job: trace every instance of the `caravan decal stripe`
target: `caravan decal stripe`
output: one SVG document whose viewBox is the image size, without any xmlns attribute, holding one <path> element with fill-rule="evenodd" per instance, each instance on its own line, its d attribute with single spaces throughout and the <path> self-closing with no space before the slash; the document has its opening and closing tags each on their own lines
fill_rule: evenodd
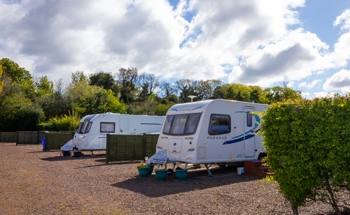
<svg viewBox="0 0 350 215">
<path fill-rule="evenodd" d="M 226 141 L 222 144 L 224 145 L 231 144 L 243 141 L 244 139 L 244 137 L 242 137 L 240 138 L 234 140 Z"/>
<path fill-rule="evenodd" d="M 245 135 L 247 136 L 243 137 L 236 139 L 228 141 L 226 141 L 222 144 L 224 145 L 231 144 L 243 141 L 251 138 L 255 136 L 255 134 L 248 134 L 250 135 Z M 254 132 L 257 133 L 260 129 L 256 131 Z"/>
</svg>

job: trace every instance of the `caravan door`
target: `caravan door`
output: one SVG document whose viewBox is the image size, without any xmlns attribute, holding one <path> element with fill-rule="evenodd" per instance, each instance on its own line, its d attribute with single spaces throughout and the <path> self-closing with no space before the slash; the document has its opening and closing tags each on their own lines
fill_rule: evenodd
<svg viewBox="0 0 350 215">
<path fill-rule="evenodd" d="M 119 126 L 120 130 L 120 134 L 128 134 L 128 117 L 121 116 L 120 119 L 120 128 Z"/>
<path fill-rule="evenodd" d="M 252 108 L 245 108 L 245 115 L 244 120 L 245 118 L 244 125 L 245 130 L 244 133 L 244 137 L 245 153 L 245 157 L 254 157 L 255 153 L 255 132 L 254 130 L 255 120 L 252 114 L 250 113 L 256 111 Z"/>
</svg>

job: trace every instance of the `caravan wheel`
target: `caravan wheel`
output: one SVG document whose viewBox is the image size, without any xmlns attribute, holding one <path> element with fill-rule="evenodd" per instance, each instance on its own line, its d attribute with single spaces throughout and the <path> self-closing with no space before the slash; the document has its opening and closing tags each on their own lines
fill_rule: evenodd
<svg viewBox="0 0 350 215">
<path fill-rule="evenodd" d="M 63 156 L 70 156 L 70 152 L 68 151 L 62 151 Z"/>
<path fill-rule="evenodd" d="M 258 158 L 259 161 L 261 161 L 268 155 L 265 153 L 260 153 L 259 157 Z"/>
</svg>

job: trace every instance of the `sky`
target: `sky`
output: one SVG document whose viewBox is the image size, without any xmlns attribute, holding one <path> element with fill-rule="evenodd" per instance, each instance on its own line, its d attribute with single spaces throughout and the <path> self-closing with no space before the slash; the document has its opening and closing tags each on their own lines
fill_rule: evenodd
<svg viewBox="0 0 350 215">
<path fill-rule="evenodd" d="M 219 79 L 226 83 L 237 83 L 264 87 L 280 86 L 283 82 L 293 89 L 302 91 L 303 96 L 307 98 L 320 97 L 335 93 L 344 94 L 350 92 L 350 1 L 346 0 L 237 0 L 233 1 L 223 0 L 102 0 L 98 1 L 90 0 L 79 1 L 69 0 L 1 0 L 0 5 L 0 58 L 9 58 L 32 73 L 33 77 L 48 76 L 50 80 L 69 79 L 72 72 L 81 71 L 90 74 L 102 71 L 116 74 L 120 68 L 137 68 L 139 72 L 151 73 L 168 82 L 180 79 L 191 79 L 198 80 Z"/>
</svg>

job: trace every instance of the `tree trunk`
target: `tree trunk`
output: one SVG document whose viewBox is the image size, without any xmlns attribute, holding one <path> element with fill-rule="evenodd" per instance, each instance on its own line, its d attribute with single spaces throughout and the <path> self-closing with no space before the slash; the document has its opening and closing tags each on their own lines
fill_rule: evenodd
<svg viewBox="0 0 350 215">
<path fill-rule="evenodd" d="M 326 188 L 330 196 L 328 197 L 331 204 L 337 215 L 341 215 L 341 213 L 337 205 L 337 203 L 334 197 L 334 195 L 330 184 L 327 175 L 325 178 L 326 186 Z"/>
<path fill-rule="evenodd" d="M 298 211 L 298 207 L 296 207 L 292 206 L 293 215 L 299 215 Z"/>
<path fill-rule="evenodd" d="M 292 200 L 288 198 L 287 198 L 291 205 L 291 208 L 293 212 L 293 215 L 299 215 L 298 210 L 298 206 L 294 206 L 293 204 L 293 200 Z"/>
</svg>

